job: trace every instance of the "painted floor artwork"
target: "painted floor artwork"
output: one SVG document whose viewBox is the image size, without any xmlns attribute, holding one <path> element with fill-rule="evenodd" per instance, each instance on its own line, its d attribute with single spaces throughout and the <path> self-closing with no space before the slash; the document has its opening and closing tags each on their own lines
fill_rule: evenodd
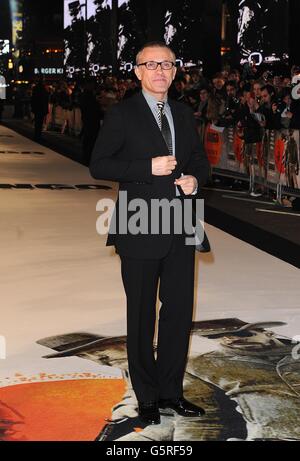
<svg viewBox="0 0 300 461">
<path fill-rule="evenodd" d="M 126 303 L 121 280 L 119 259 L 112 249 L 105 247 L 105 237 L 96 233 L 97 202 L 101 197 L 115 198 L 116 184 L 92 179 L 85 167 L 27 139 L 1 126 L 1 141 L 7 154 L 0 155 L 1 237 L 0 243 L 1 257 L 0 282 L 1 304 L 0 339 L 0 440 L 5 441 L 137 441 L 300 440 L 300 347 L 298 343 L 300 332 L 300 290 L 298 269 L 212 226 L 205 226 L 213 249 L 211 254 L 197 254 L 194 319 L 184 383 L 185 397 L 206 409 L 206 416 L 199 418 L 184 418 L 167 410 L 161 411 L 161 425 L 145 427 L 138 419 L 136 400 L 127 370 L 126 342 Z M 86 185 L 72 188 L 34 187 L 38 184 Z M 18 152 L 31 151 L 20 161 Z M 13 187 L 30 183 L 31 188 Z"/>
</svg>

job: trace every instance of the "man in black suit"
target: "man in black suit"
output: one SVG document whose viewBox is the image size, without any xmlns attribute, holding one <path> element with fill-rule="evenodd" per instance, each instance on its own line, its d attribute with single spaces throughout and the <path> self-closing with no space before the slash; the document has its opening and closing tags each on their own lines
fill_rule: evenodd
<svg viewBox="0 0 300 461">
<path fill-rule="evenodd" d="M 129 226 L 133 216 L 131 204 L 138 199 L 147 204 L 147 210 L 141 218 L 147 218 L 150 226 L 157 223 L 151 212 L 151 206 L 154 200 L 164 200 L 169 203 L 175 200 L 181 203 L 197 196 L 208 175 L 208 162 L 200 141 L 192 112 L 188 106 L 168 99 L 167 94 L 176 72 L 174 52 L 162 42 L 152 42 L 145 45 L 137 55 L 135 73 L 141 82 L 142 92 L 114 106 L 108 113 L 95 145 L 90 165 L 90 172 L 94 178 L 118 181 L 120 186 L 113 223 L 110 228 L 107 245 L 114 245 L 121 259 L 122 278 L 127 298 L 127 349 L 130 378 L 138 401 L 140 419 L 149 424 L 160 424 L 159 408 L 169 408 L 183 416 L 200 416 L 204 414 L 203 409 L 187 401 L 183 396 L 183 377 L 186 364 L 193 311 L 195 246 L 186 243 L 187 232 L 176 233 L 177 210 L 172 208 L 169 215 L 170 232 L 166 233 L 161 222 L 155 232 L 148 228 L 135 233 Z M 157 356 L 155 360 L 153 345 L 156 316 L 156 302 L 158 283 L 161 306 L 159 315 Z M 124 215 L 126 205 L 126 219 L 127 231 L 121 228 L 120 217 Z M 126 194 L 127 206 L 121 194 Z M 167 217 L 163 214 L 161 221 Z"/>
</svg>

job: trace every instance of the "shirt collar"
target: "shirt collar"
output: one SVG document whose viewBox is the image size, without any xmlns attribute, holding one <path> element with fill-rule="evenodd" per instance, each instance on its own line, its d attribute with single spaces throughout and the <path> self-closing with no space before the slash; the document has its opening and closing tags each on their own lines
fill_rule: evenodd
<svg viewBox="0 0 300 461">
<path fill-rule="evenodd" d="M 143 95 L 145 98 L 147 102 L 150 107 L 157 107 L 157 104 L 158 100 L 153 96 L 144 90 L 142 90 Z M 163 100 L 166 106 L 168 103 L 168 97 L 166 96 Z"/>
</svg>

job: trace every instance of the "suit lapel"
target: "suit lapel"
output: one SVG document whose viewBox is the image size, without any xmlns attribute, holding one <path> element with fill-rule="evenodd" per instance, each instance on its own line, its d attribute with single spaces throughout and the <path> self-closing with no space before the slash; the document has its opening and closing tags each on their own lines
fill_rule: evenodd
<svg viewBox="0 0 300 461">
<path fill-rule="evenodd" d="M 152 112 L 141 91 L 137 96 L 137 100 L 140 114 L 139 115 L 139 122 L 145 119 L 145 125 L 152 143 L 156 145 L 157 149 L 158 155 L 168 155 L 168 148 L 165 142 L 158 125 Z"/>
<path fill-rule="evenodd" d="M 173 100 L 169 99 L 168 102 L 170 106 L 172 114 L 174 126 L 175 134 L 175 151 L 177 162 L 178 160 L 179 162 L 182 157 L 183 153 L 182 146 L 182 117 L 180 112 L 176 104 Z"/>
</svg>

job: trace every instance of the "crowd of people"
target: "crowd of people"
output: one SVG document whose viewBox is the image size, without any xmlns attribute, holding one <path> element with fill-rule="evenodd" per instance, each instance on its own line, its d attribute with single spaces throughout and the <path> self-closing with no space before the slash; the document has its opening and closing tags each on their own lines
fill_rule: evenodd
<svg viewBox="0 0 300 461">
<path fill-rule="evenodd" d="M 255 65 L 245 65 L 241 71 L 227 67 L 214 75 L 212 79 L 205 78 L 200 70 L 195 68 L 186 69 L 179 68 L 169 94 L 172 98 L 187 104 L 193 109 L 199 132 L 202 136 L 208 122 L 217 127 L 226 127 L 235 126 L 246 144 L 250 145 L 262 139 L 264 129 L 278 130 L 282 128 L 300 129 L 300 99 L 293 99 L 291 95 L 295 76 L 300 75 L 300 66 L 293 66 L 289 73 L 282 74 L 268 70 L 259 71 Z M 61 132 L 81 137 L 83 149 L 84 161 L 88 164 L 95 141 L 106 111 L 114 104 L 125 98 L 129 97 L 139 90 L 139 83 L 135 78 L 104 76 L 89 80 L 85 82 L 61 81 L 54 83 L 47 83 L 42 80 L 25 88 L 22 94 L 20 89 L 14 89 L 12 97 L 15 104 L 15 117 L 24 117 L 35 121 L 35 139 L 40 139 L 42 129 L 59 129 Z"/>
</svg>

